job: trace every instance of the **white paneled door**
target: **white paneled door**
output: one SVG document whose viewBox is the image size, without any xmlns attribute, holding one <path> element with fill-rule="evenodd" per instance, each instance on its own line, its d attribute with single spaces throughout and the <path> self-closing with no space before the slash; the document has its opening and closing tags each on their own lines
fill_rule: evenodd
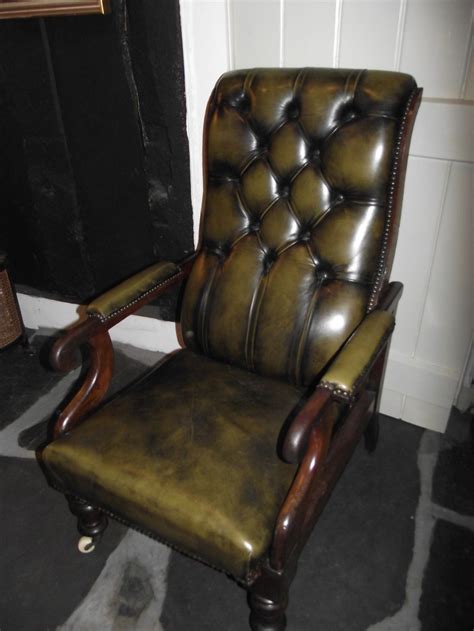
<svg viewBox="0 0 474 631">
<path fill-rule="evenodd" d="M 202 194 L 202 124 L 207 98 L 218 76 L 228 69 L 259 66 L 315 66 L 360 67 L 402 71 L 413 74 L 425 92 L 415 128 L 407 176 L 405 199 L 397 253 L 392 277 L 405 283 L 405 292 L 399 309 L 397 329 L 393 339 L 382 401 L 382 411 L 410 422 L 443 432 L 466 363 L 473 327 L 473 201 L 474 102 L 474 81 L 472 32 L 473 0 L 181 0 L 181 5 L 195 222 L 197 228 Z"/>
</svg>

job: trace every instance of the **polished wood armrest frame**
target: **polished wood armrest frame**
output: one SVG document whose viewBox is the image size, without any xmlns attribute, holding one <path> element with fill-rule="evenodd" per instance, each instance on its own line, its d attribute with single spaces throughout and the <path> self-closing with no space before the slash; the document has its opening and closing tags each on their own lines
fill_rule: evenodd
<svg viewBox="0 0 474 631">
<path fill-rule="evenodd" d="M 335 392 L 318 386 L 290 425 L 283 443 L 282 454 L 286 461 L 299 463 L 298 470 L 278 516 L 269 557 L 271 571 L 281 572 L 292 565 L 310 534 L 315 523 L 365 429 L 370 419 L 370 411 L 375 413 L 385 365 L 390 336 L 381 345 L 363 379 L 359 382 L 355 398 L 350 401 L 341 400 Z M 376 308 L 394 314 L 403 289 L 402 283 L 394 282 L 387 286 Z M 336 405 L 349 407 L 349 411 L 342 427 L 333 435 L 335 413 L 334 409 Z"/>
<path fill-rule="evenodd" d="M 109 387 L 113 372 L 114 357 L 112 344 L 108 330 L 133 313 L 185 279 L 189 274 L 196 254 L 192 254 L 181 262 L 178 266 L 178 272 L 162 283 L 155 290 L 149 291 L 110 317 L 102 320 L 99 316 L 91 315 L 85 320 L 74 326 L 58 339 L 52 348 L 50 355 L 51 366 L 58 372 L 68 372 L 77 366 L 80 355 L 80 349 L 85 348 L 89 363 L 86 376 L 79 390 L 62 411 L 58 417 L 53 430 L 53 438 L 57 438 L 66 433 L 83 420 L 85 416 L 96 408 L 103 399 Z"/>
</svg>

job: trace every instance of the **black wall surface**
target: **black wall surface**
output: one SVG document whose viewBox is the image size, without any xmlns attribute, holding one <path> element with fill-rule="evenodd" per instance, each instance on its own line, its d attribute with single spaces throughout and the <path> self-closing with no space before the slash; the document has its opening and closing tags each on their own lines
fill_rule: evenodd
<svg viewBox="0 0 474 631">
<path fill-rule="evenodd" d="M 111 15 L 0 21 L 0 248 L 8 252 L 13 281 L 55 298 L 84 302 L 152 262 L 163 259 L 179 260 L 193 249 L 183 63 L 178 0 L 113 0 Z M 160 302 L 159 317 L 174 319 L 173 299 Z"/>
</svg>

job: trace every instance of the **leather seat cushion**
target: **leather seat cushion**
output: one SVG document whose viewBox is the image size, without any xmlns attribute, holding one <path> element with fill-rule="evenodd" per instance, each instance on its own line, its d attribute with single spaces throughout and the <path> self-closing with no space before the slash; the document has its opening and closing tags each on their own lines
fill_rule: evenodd
<svg viewBox="0 0 474 631">
<path fill-rule="evenodd" d="M 106 405 L 70 433 L 50 444 L 43 452 L 43 460 L 53 482 L 128 521 L 179 549 L 244 580 L 255 561 L 269 548 L 278 511 L 295 474 L 295 466 L 282 462 L 277 453 L 278 438 L 284 422 L 302 397 L 303 389 L 254 374 L 182 349 L 173 355 L 143 380 Z"/>
</svg>

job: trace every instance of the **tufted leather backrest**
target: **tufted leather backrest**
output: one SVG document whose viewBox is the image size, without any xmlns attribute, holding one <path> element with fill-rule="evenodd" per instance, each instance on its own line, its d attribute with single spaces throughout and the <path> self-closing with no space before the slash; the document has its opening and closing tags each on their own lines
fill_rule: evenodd
<svg viewBox="0 0 474 631">
<path fill-rule="evenodd" d="M 219 79 L 208 106 L 205 135 L 206 175 L 201 247 L 186 287 L 182 313 L 182 327 L 185 343 L 194 350 L 257 372 L 307 386 L 318 375 L 376 302 L 391 265 L 398 221 L 398 205 L 394 197 L 400 173 L 401 149 L 405 138 L 408 112 L 418 91 L 414 79 L 408 75 L 388 72 L 306 68 L 302 69 L 260 69 L 229 72 Z"/>
</svg>

